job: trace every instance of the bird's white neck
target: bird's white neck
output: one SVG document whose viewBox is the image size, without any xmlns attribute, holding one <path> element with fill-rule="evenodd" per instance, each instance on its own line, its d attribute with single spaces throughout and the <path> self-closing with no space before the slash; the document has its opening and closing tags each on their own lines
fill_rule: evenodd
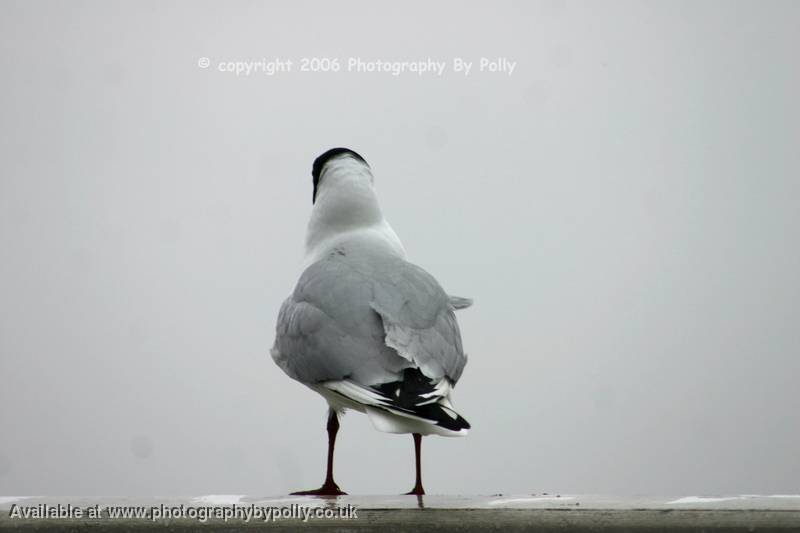
<svg viewBox="0 0 800 533">
<path fill-rule="evenodd" d="M 357 248 L 364 245 L 386 247 L 389 251 L 405 257 L 405 253 L 399 239 L 383 216 L 373 185 L 373 178 L 368 166 L 348 158 L 344 158 L 327 165 L 320 182 L 306 235 L 306 264 L 315 261 L 337 246 L 345 242 Z"/>
</svg>

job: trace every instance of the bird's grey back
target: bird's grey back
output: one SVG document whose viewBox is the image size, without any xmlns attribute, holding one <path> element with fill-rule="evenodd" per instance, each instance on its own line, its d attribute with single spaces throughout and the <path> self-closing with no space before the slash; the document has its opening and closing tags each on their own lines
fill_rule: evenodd
<svg viewBox="0 0 800 533">
<path fill-rule="evenodd" d="M 337 248 L 307 268 L 301 276 L 292 295 L 284 303 L 279 314 L 276 339 L 272 354 L 278 364 L 293 378 L 308 384 L 347 378 L 366 385 L 389 382 L 397 379 L 404 368 L 419 367 L 431 380 L 446 377 L 453 382 L 458 381 L 466 361 L 451 299 L 435 279 L 421 268 L 398 257 L 346 250 Z"/>
</svg>

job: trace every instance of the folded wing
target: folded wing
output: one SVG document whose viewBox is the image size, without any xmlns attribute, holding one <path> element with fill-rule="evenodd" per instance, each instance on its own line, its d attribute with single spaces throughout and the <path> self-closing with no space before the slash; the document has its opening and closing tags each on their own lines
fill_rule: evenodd
<svg viewBox="0 0 800 533">
<path fill-rule="evenodd" d="M 349 379 L 360 385 L 373 386 L 401 380 L 405 369 L 418 367 L 424 376 L 437 382 L 446 378 L 452 385 L 458 380 L 466 362 L 454 309 L 467 306 L 467 299 L 448 296 L 432 276 L 419 267 L 399 258 L 361 256 L 337 251 L 308 267 L 302 275 L 293 293 L 284 303 L 279 314 L 276 339 L 272 354 L 277 363 L 292 377 L 306 384 Z"/>
</svg>

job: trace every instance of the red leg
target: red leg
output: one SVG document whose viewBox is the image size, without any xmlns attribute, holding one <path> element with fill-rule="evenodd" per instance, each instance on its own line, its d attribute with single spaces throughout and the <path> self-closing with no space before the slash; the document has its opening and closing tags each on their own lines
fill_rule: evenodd
<svg viewBox="0 0 800 533">
<path fill-rule="evenodd" d="M 333 478 L 333 460 L 336 435 L 339 429 L 338 417 L 335 410 L 330 408 L 327 426 L 328 440 L 327 472 L 325 482 L 319 489 L 294 492 L 290 494 L 295 495 L 313 495 L 328 496 L 347 495 L 338 487 Z"/>
<path fill-rule="evenodd" d="M 415 446 L 416 466 L 416 482 L 414 488 L 406 494 L 420 496 L 425 494 L 425 492 L 421 480 L 421 434 L 414 433 L 413 436 Z"/>
</svg>

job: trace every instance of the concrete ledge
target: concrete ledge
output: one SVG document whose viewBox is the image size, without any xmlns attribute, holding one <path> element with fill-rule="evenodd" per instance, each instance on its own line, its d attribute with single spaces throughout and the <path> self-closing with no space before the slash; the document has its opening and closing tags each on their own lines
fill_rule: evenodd
<svg viewBox="0 0 800 533">
<path fill-rule="evenodd" d="M 547 532 L 625 532 L 640 531 L 773 532 L 800 531 L 800 496 L 740 496 L 713 498 L 622 499 L 593 496 L 530 495 L 485 497 L 433 496 L 419 498 L 408 496 L 349 496 L 333 498 L 292 497 L 262 498 L 233 495 L 211 495 L 193 498 L 158 500 L 63 498 L 38 498 L 0 497 L 0 530 L 39 531 L 71 531 L 84 530 L 138 531 L 169 530 L 238 531 L 256 528 L 275 528 L 286 531 L 309 528 L 318 531 L 453 532 L 533 530 Z M 82 514 L 92 507 L 100 508 L 100 518 L 44 518 L 42 514 L 75 514 L 78 508 Z M 138 518 L 110 518 L 109 507 L 113 511 L 136 509 L 150 512 Z M 325 518 L 321 514 L 345 513 L 355 507 L 356 518 Z M 263 516 L 269 512 L 282 512 L 287 515 L 274 520 Z M 302 513 L 320 513 L 318 518 L 309 516 L 305 522 Z M 198 519 L 198 513 L 208 512 L 205 522 Z M 256 518 L 254 509 L 261 509 L 262 516 Z M 227 520 L 221 517 L 222 512 L 230 514 Z M 172 517 L 154 516 L 173 513 Z"/>
</svg>

